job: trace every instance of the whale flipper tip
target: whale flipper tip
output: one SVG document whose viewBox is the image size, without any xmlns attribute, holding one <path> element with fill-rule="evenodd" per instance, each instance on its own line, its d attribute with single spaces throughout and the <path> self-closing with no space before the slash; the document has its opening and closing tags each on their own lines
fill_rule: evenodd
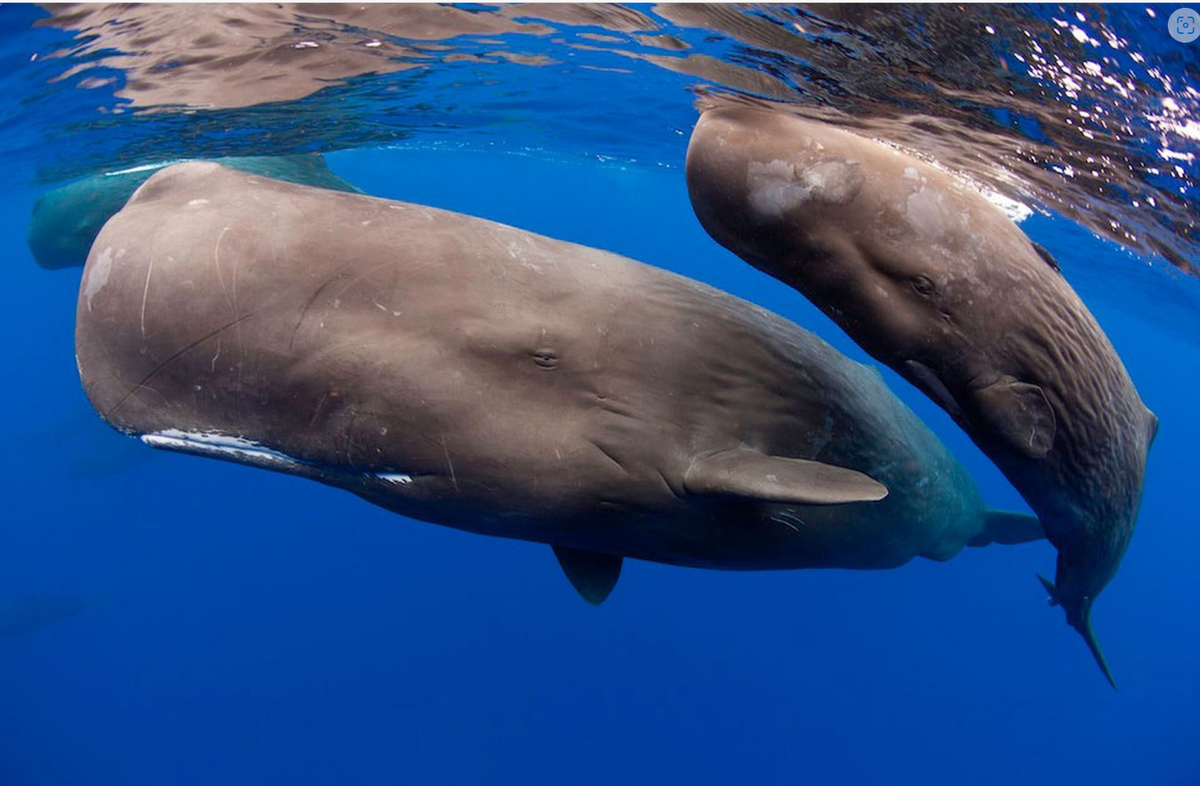
<svg viewBox="0 0 1200 786">
<path fill-rule="evenodd" d="M 887 487 L 861 472 L 812 460 L 773 456 L 747 449 L 733 449 L 696 457 L 685 474 L 684 488 L 690 494 L 736 496 L 756 500 L 797 504 L 828 505 L 879 501 L 888 495 Z"/>
</svg>

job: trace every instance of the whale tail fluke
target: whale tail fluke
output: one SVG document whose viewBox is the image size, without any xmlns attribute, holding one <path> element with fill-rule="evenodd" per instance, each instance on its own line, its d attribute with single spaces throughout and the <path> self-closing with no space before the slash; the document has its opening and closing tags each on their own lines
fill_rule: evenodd
<svg viewBox="0 0 1200 786">
<path fill-rule="evenodd" d="M 1013 545 L 1045 539 L 1045 532 L 1039 519 L 1031 515 L 1006 511 L 990 510 L 985 513 L 984 529 L 968 541 L 967 546 L 980 547 L 994 544 Z"/>
<path fill-rule="evenodd" d="M 1085 613 L 1081 624 L 1076 628 L 1084 640 L 1104 675 L 1113 689 L 1117 689 L 1115 679 L 1107 663 L 1094 632 L 1090 619 L 1090 613 Z"/>
<path fill-rule="evenodd" d="M 1108 665 L 1095 634 L 1090 618 L 1090 603 L 1083 610 L 1078 623 L 1072 622 L 1070 623 L 1082 637 L 1105 677 L 1113 689 L 1117 689 L 1115 679 Z M 1049 595 L 1048 601 L 1051 606 L 1060 605 L 1060 600 L 1054 583 L 1039 573 L 1038 578 Z"/>
</svg>

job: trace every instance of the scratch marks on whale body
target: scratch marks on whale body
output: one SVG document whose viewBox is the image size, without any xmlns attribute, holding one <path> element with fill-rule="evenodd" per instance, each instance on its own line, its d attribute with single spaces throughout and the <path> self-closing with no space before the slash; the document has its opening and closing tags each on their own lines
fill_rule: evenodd
<svg viewBox="0 0 1200 786">
<path fill-rule="evenodd" d="M 172 363 L 193 349 L 214 337 L 219 338 L 221 333 L 237 324 L 258 314 L 265 309 L 257 309 L 212 330 L 192 341 L 159 363 L 102 415 L 107 420 L 111 420 L 112 415 L 126 403 L 128 399 L 140 390 L 148 386 L 149 382 Z"/>
<path fill-rule="evenodd" d="M 155 257 L 151 256 L 147 269 L 140 314 L 140 325 L 142 338 L 146 339 L 146 310 L 149 291 L 151 278 L 154 267 Z"/>
<path fill-rule="evenodd" d="M 461 494 L 457 481 L 455 470 L 446 444 L 444 434 L 441 438 L 441 443 L 448 467 L 453 485 L 455 489 L 456 494 Z"/>
</svg>

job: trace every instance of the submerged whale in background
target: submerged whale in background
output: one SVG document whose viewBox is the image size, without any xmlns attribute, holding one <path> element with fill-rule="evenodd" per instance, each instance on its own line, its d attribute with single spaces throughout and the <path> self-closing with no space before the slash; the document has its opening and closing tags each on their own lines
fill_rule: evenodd
<svg viewBox="0 0 1200 786">
<path fill-rule="evenodd" d="M 111 173 L 90 176 L 47 192 L 39 197 L 33 209 L 27 235 L 28 244 L 38 265 L 46 269 L 57 269 L 83 266 L 91 246 L 104 223 L 121 208 L 138 187 L 157 171 L 175 162 L 165 162 Z M 245 171 L 291 182 L 355 193 L 359 190 L 332 172 L 321 155 L 316 153 L 276 156 L 218 158 L 219 163 Z"/>
<path fill-rule="evenodd" d="M 947 560 L 964 546 L 1044 537 L 1033 517 L 986 511 L 971 478 L 930 431 L 886 388 L 877 372 L 850 360 L 791 322 L 700 283 L 618 256 L 456 213 L 258 178 L 210 162 L 172 166 L 153 176 L 99 234 L 84 271 L 77 311 L 76 349 L 82 383 L 92 404 L 109 424 L 159 447 L 295 474 L 341 488 L 399 514 L 475 532 L 551 544 L 577 591 L 594 603 L 609 594 L 625 556 L 681 565 L 728 569 L 889 568 L 919 556 Z"/>
<path fill-rule="evenodd" d="M 872 355 L 893 368 L 949 412 L 1030 503 L 1059 553 L 1056 582 L 1042 581 L 1085 641 L 1111 683 L 1112 679 L 1091 627 L 1090 612 L 1094 599 L 1114 575 L 1132 535 L 1141 496 L 1146 458 L 1158 421 L 1143 404 L 1111 343 L 1050 258 L 984 197 L 933 166 L 851 133 L 768 110 L 737 108 L 705 112 L 692 134 L 686 165 L 689 192 L 699 220 L 716 240 L 755 266 L 801 291 Z"/>
<path fill-rule="evenodd" d="M 30 595 L 0 602 L 0 641 L 37 631 L 58 621 L 79 615 L 85 607 L 81 598 L 74 596 L 53 596 Z"/>
</svg>

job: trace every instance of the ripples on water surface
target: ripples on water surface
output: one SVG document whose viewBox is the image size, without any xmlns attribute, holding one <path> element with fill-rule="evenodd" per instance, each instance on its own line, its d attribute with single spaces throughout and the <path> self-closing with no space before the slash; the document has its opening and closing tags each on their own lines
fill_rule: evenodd
<svg viewBox="0 0 1200 786">
<path fill-rule="evenodd" d="M 1200 95 L 1196 88 L 1199 49 L 1173 43 L 1164 30 L 1171 7 L 1121 6 L 711 6 L 705 5 L 363 6 L 361 5 L 57 6 L 51 11 L 5 9 L 4 27 L 24 45 L 6 50 L 5 87 L 23 96 L 17 115 L 6 119 L 2 155 L 31 162 L 41 183 L 178 156 L 253 155 L 395 144 L 455 145 L 678 167 L 699 104 L 766 103 L 842 124 L 925 155 L 1012 199 L 1069 216 L 1098 233 L 1187 271 L 1200 259 L 1195 159 L 1200 147 Z"/>
</svg>

